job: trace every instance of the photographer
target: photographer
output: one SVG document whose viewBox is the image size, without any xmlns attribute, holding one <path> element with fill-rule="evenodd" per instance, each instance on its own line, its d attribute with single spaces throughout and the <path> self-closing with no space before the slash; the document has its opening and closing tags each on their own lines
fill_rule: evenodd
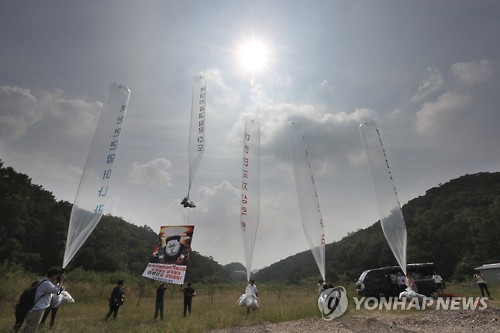
<svg viewBox="0 0 500 333">
<path fill-rule="evenodd" d="M 26 333 L 36 333 L 40 322 L 46 308 L 50 307 L 51 295 L 55 294 L 59 295 L 62 289 L 62 285 L 64 281 L 64 269 L 56 268 L 55 267 L 49 269 L 46 277 L 39 284 L 36 290 L 35 297 L 35 303 L 32 309 L 27 314 L 25 320 L 26 325 L 24 331 Z"/>
<path fill-rule="evenodd" d="M 491 296 L 487 286 L 486 280 L 485 280 L 483 275 L 478 271 L 476 271 L 476 273 L 472 276 L 479 287 L 483 298 L 484 296 L 485 298 L 485 292 L 486 292 L 490 300 L 494 299 Z"/>
</svg>

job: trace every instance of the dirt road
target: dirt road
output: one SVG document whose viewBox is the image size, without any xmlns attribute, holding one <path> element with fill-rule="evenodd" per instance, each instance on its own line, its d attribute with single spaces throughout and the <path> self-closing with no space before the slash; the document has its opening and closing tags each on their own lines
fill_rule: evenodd
<svg viewBox="0 0 500 333">
<path fill-rule="evenodd" d="M 412 332 L 469 333 L 473 332 L 492 333 L 500 333 L 500 308 L 489 308 L 485 310 L 457 310 L 453 311 L 433 310 L 404 314 L 387 311 L 373 311 L 360 314 L 347 314 L 327 322 L 321 318 L 280 323 L 263 323 L 251 326 L 227 328 L 209 331 L 211 333 L 300 333 L 304 332 L 319 333 L 370 333 L 403 332 L 408 333 Z"/>
</svg>

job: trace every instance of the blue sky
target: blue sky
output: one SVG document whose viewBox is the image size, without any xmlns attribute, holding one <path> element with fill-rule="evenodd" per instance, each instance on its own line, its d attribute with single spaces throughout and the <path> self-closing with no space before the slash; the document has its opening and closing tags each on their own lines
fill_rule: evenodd
<svg viewBox="0 0 500 333">
<path fill-rule="evenodd" d="M 299 214 L 285 131 L 287 120 L 299 120 L 304 128 L 328 242 L 339 240 L 348 233 L 369 226 L 379 219 L 358 127 L 365 120 L 375 120 L 381 132 L 401 204 L 424 193 L 428 189 L 465 174 L 499 170 L 500 147 L 498 96 L 500 90 L 499 61 L 500 4 L 496 1 L 425 0 L 419 1 L 142 1 L 94 0 L 80 1 L 1 1 L 0 6 L 0 157 L 5 164 L 32 177 L 33 182 L 52 192 L 56 198 L 73 202 L 108 84 L 121 81 L 132 90 L 111 184 L 109 212 L 137 225 L 147 225 L 157 231 L 161 225 L 195 224 L 193 249 L 224 264 L 245 261 L 238 222 L 244 120 L 254 118 L 261 122 L 261 213 L 253 266 L 258 269 L 308 248 Z M 189 171 L 187 150 L 193 76 L 202 73 L 207 79 L 206 151 L 193 184 L 191 198 L 199 207 L 188 211 L 179 204 L 187 192 Z M 253 75 L 242 69 L 237 56 L 239 46 L 252 39 L 264 41 L 270 51 L 267 66 Z"/>
</svg>

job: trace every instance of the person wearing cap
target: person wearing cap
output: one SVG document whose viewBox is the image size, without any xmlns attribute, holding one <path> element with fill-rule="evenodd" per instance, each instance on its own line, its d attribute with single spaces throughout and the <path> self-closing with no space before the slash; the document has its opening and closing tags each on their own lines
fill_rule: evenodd
<svg viewBox="0 0 500 333">
<path fill-rule="evenodd" d="M 111 295 L 109 299 L 109 311 L 106 316 L 104 320 L 106 322 L 113 313 L 113 318 L 116 319 L 117 317 L 118 311 L 121 305 L 123 305 L 125 293 L 124 290 L 124 280 L 118 280 L 116 285 L 112 291 Z"/>
<path fill-rule="evenodd" d="M 64 281 L 62 274 L 65 270 L 54 267 L 49 269 L 45 278 L 40 283 L 37 288 L 35 295 L 35 303 L 32 309 L 28 313 L 25 320 L 26 324 L 24 330 L 25 333 L 36 333 L 38 329 L 41 319 L 45 311 L 50 305 L 52 294 L 56 294 L 59 295 L 62 289 L 62 285 Z"/>
</svg>

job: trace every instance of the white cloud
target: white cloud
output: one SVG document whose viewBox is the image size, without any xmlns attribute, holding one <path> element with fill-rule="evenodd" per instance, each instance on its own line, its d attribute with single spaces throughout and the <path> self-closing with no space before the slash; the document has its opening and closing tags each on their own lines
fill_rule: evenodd
<svg viewBox="0 0 500 333">
<path fill-rule="evenodd" d="M 365 121 L 375 119 L 377 115 L 377 111 L 367 108 L 356 108 L 353 112 L 349 113 L 343 112 L 333 114 L 331 113 L 327 113 L 321 118 L 320 122 L 326 124 L 338 125 L 355 124 L 359 125 Z"/>
<path fill-rule="evenodd" d="M 53 92 L 41 91 L 37 94 L 39 108 L 44 116 L 42 120 L 45 127 L 50 127 L 61 135 L 72 138 L 79 138 L 91 136 L 94 132 L 102 107 L 102 102 L 89 102 L 80 98 L 66 98 L 62 90 L 57 90 Z"/>
<path fill-rule="evenodd" d="M 344 112 L 334 113 L 330 112 L 324 105 L 318 106 L 307 103 L 295 103 L 272 101 L 261 87 L 254 87 L 253 91 L 253 100 L 254 104 L 248 107 L 240 116 L 240 121 L 236 123 L 231 132 L 230 137 L 239 139 L 242 132 L 242 125 L 246 119 L 259 119 L 261 123 L 261 143 L 263 147 L 274 144 L 272 142 L 281 141 L 276 138 L 285 134 L 285 129 L 288 121 L 293 120 L 301 122 L 305 131 L 320 125 L 319 133 L 327 134 L 329 135 L 339 130 L 339 127 L 348 127 L 357 126 L 364 121 L 375 118 L 377 113 L 373 110 L 368 108 L 358 108 L 350 113 Z M 237 139 L 232 141 L 239 142 Z"/>
<path fill-rule="evenodd" d="M 18 139 L 27 134 L 29 128 L 31 131 L 35 124 L 37 129 L 43 130 L 45 137 L 57 137 L 58 141 L 72 140 L 91 136 L 95 129 L 102 103 L 98 102 L 89 102 L 79 98 L 70 99 L 66 98 L 61 90 L 51 92 L 43 90 L 39 91 L 34 94 L 28 89 L 3 85 L 0 89 L 0 140 L 7 140 Z"/>
<path fill-rule="evenodd" d="M 431 67 L 427 68 L 425 80 L 419 85 L 418 92 L 411 98 L 411 102 L 417 103 L 421 102 L 440 89 L 444 85 L 444 80 L 442 75 L 438 68 Z"/>
<path fill-rule="evenodd" d="M 207 94 L 212 100 L 215 104 L 212 106 L 209 104 L 208 106 L 213 108 L 216 115 L 221 108 L 226 109 L 233 109 L 237 107 L 241 102 L 241 98 L 239 94 L 231 87 L 226 84 L 221 73 L 220 69 L 212 68 L 202 72 L 202 74 L 206 77 L 207 83 Z"/>
<path fill-rule="evenodd" d="M 206 255 L 210 255 L 223 263 L 227 263 L 239 257 L 237 253 L 241 253 L 241 258 L 243 258 L 243 248 L 241 244 L 241 237 L 239 227 L 239 215 L 241 191 L 229 183 L 229 181 L 225 180 L 220 183 L 212 187 L 202 186 L 194 197 L 197 197 L 196 203 L 197 208 L 189 211 L 189 222 L 195 225 L 195 234 L 193 240 L 193 249 Z"/>
<path fill-rule="evenodd" d="M 201 186 L 197 194 L 197 208 L 184 213 L 186 209 L 175 207 L 171 211 L 178 211 L 183 210 L 184 219 L 195 225 L 195 234 L 193 240 L 193 249 L 207 255 L 213 256 L 217 260 L 224 264 L 234 261 L 244 262 L 245 256 L 239 224 L 240 219 L 241 193 L 239 186 L 233 186 L 229 181 L 225 180 L 219 184 L 212 187 Z M 260 201 L 260 216 L 252 268 L 259 268 L 265 265 L 269 265 L 276 261 L 272 257 L 282 258 L 300 251 L 308 249 L 307 243 L 303 234 L 299 212 L 296 204 L 297 200 L 293 185 L 289 183 L 291 191 L 277 191 L 263 186 Z"/>
<path fill-rule="evenodd" d="M 38 107 L 36 98 L 31 94 L 30 90 L 11 86 L 0 86 L 0 140 L 2 141 L 14 139 L 18 139 L 25 134 L 29 126 L 37 122 L 42 117 L 41 113 L 37 112 Z"/>
<path fill-rule="evenodd" d="M 141 164 L 136 162 L 132 163 L 132 169 L 128 175 L 130 181 L 135 184 L 142 185 L 146 185 L 150 186 L 154 188 L 164 188 L 172 185 L 171 180 L 171 175 L 170 170 L 173 164 L 168 160 L 164 158 L 158 158 Z"/>
<path fill-rule="evenodd" d="M 474 85 L 489 81 L 493 78 L 494 74 L 494 66 L 489 60 L 483 59 L 483 60 L 464 63 L 465 62 L 452 64 L 450 69 L 454 78 L 459 84 L 466 85 Z"/>
<path fill-rule="evenodd" d="M 326 98 L 330 99 L 334 94 L 335 92 L 335 88 L 331 85 L 330 84 L 327 79 L 323 79 L 321 82 L 317 82 L 313 84 L 309 87 L 309 91 L 308 95 L 314 97 L 314 99 L 322 98 Z"/>
<path fill-rule="evenodd" d="M 421 109 L 416 114 L 417 119 L 416 128 L 417 132 L 422 134 L 428 132 L 433 131 L 441 127 L 449 120 L 469 102 L 470 98 L 468 95 L 449 92 L 440 96 L 436 102 L 431 102 L 425 103 Z"/>
</svg>

